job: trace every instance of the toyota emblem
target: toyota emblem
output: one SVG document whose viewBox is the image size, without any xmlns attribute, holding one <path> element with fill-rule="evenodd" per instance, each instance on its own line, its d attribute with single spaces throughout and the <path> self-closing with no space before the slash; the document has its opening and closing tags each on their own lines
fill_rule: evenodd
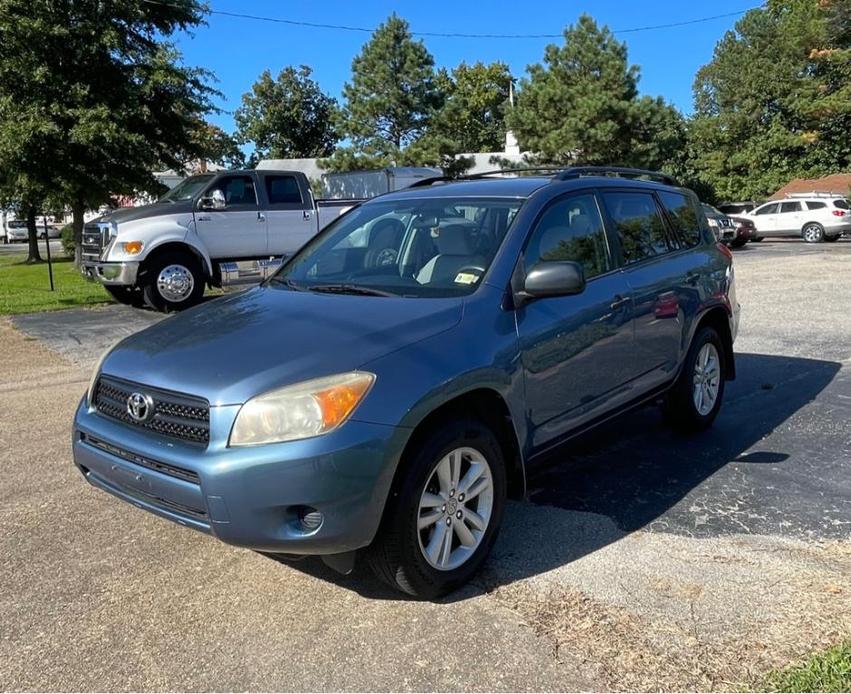
<svg viewBox="0 0 851 694">
<path fill-rule="evenodd" d="M 143 423 L 147 421 L 154 412 L 154 405 L 153 400 L 149 395 L 137 392 L 133 392 L 128 398 L 126 408 L 128 415 L 135 421 L 139 423 Z"/>
</svg>

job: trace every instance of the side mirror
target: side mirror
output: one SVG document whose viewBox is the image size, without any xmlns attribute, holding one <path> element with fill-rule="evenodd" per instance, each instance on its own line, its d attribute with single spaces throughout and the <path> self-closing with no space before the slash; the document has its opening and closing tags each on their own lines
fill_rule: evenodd
<svg viewBox="0 0 851 694">
<path fill-rule="evenodd" d="M 201 198 L 199 202 L 199 206 L 201 209 L 214 210 L 226 209 L 226 202 L 224 194 L 220 189 L 214 189 L 209 195 Z"/>
<path fill-rule="evenodd" d="M 581 293 L 585 290 L 585 281 L 583 268 L 580 264 L 569 261 L 546 261 L 536 264 L 527 274 L 519 298 L 523 301 L 540 298 L 573 295 Z"/>
</svg>

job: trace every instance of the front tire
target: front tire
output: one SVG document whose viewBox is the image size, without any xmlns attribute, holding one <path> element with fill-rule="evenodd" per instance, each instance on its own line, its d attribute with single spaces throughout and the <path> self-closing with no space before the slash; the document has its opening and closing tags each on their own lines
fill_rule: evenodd
<svg viewBox="0 0 851 694">
<path fill-rule="evenodd" d="M 820 224 L 812 222 L 805 225 L 802 230 L 802 236 L 805 241 L 809 243 L 819 243 L 823 241 L 825 236 L 824 229 Z"/>
<path fill-rule="evenodd" d="M 838 241 L 841 236 L 842 235 L 833 235 L 829 236 L 825 236 L 824 239 L 827 242 L 834 242 Z"/>
<path fill-rule="evenodd" d="M 497 537 L 506 499 L 506 471 L 502 450 L 494 433 L 479 420 L 449 420 L 433 428 L 400 463 L 401 469 L 390 496 L 378 535 L 367 551 L 369 563 L 379 578 L 395 589 L 418 598 L 432 599 L 450 592 L 468 581 L 485 561 Z"/>
<path fill-rule="evenodd" d="M 166 312 L 183 310 L 197 304 L 203 295 L 205 279 L 201 266 L 196 258 L 187 253 L 169 252 L 157 256 L 146 264 L 142 286 L 145 303 L 156 310 Z"/>
<path fill-rule="evenodd" d="M 696 432 L 708 428 L 714 421 L 720 409 L 725 387 L 726 360 L 723 344 L 715 329 L 707 326 L 700 329 L 690 347 L 680 376 L 666 397 L 665 407 L 668 418 L 676 428 L 686 432 Z"/>
</svg>

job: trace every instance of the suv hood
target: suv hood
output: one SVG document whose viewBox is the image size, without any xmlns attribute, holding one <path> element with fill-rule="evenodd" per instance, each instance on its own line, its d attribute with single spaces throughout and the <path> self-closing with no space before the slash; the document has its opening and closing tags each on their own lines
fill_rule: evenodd
<svg viewBox="0 0 851 694">
<path fill-rule="evenodd" d="M 239 404 L 256 395 L 284 385 L 355 369 L 368 362 L 455 326 L 461 319 L 464 299 L 419 299 L 328 294 L 295 291 L 273 286 L 264 286 L 217 300 L 169 318 L 120 342 L 102 363 L 102 372 L 128 381 L 206 398 L 213 405 Z"/>
<path fill-rule="evenodd" d="M 96 224 L 100 222 L 109 222 L 119 224 L 153 217 L 191 212 L 193 208 L 192 200 L 188 201 L 155 203 L 136 207 L 121 208 L 108 212 L 86 224 Z"/>
</svg>

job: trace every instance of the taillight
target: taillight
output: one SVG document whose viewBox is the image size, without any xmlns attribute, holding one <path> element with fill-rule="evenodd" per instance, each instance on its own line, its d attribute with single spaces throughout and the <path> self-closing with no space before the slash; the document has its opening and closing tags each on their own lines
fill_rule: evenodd
<svg viewBox="0 0 851 694">
<path fill-rule="evenodd" d="M 841 217 L 845 216 L 846 212 L 847 211 L 841 210 L 832 210 L 832 213 L 834 216 Z"/>
<path fill-rule="evenodd" d="M 733 259 L 733 254 L 730 248 L 720 242 L 716 244 L 720 252 L 732 261 Z"/>
</svg>

